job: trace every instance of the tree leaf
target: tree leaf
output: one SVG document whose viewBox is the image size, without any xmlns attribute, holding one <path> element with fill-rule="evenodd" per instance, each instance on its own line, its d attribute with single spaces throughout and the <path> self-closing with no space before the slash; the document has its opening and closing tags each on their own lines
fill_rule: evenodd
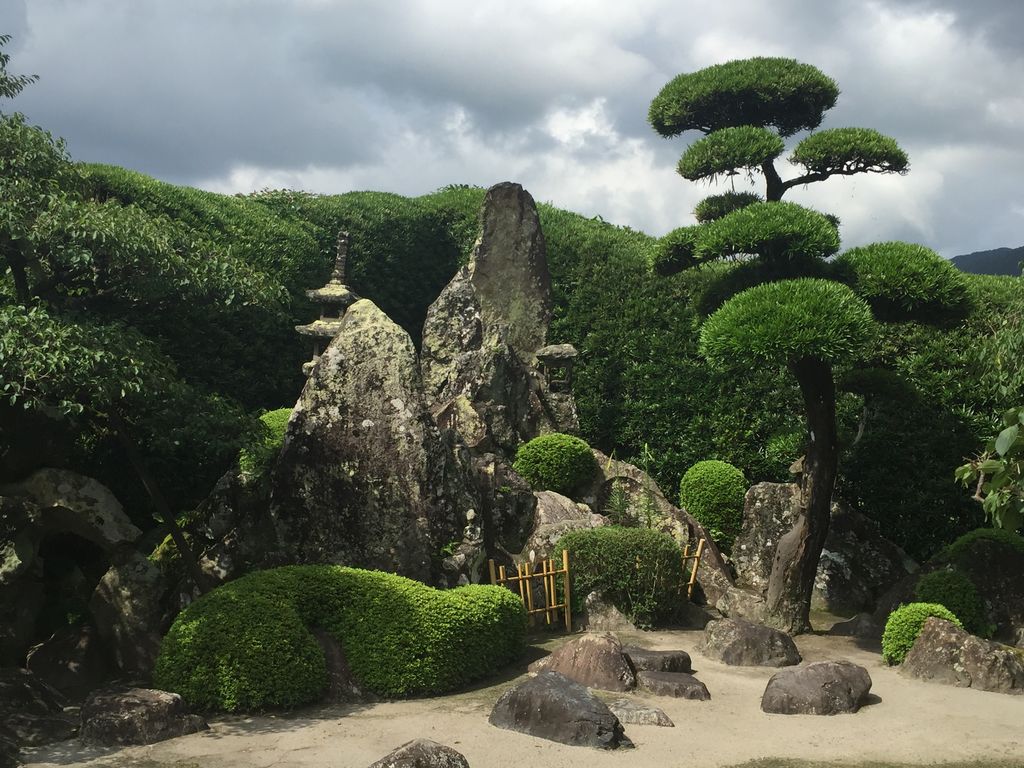
<svg viewBox="0 0 1024 768">
<path fill-rule="evenodd" d="M 996 452 L 1001 456 L 1005 456 L 1014 445 L 1017 439 L 1019 431 L 1019 425 L 1013 425 L 1001 431 L 996 439 L 995 446 Z"/>
</svg>

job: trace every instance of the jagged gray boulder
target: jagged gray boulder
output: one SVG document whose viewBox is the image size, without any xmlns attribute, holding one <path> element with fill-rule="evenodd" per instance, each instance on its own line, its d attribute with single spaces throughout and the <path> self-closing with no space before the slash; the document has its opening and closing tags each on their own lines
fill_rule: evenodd
<svg viewBox="0 0 1024 768">
<path fill-rule="evenodd" d="M 583 610 L 575 620 L 578 625 L 592 632 L 637 631 L 635 624 L 610 601 L 606 598 L 604 593 L 600 591 L 593 591 L 584 598 Z"/>
<path fill-rule="evenodd" d="M 841 501 L 833 501 L 830 528 L 820 559 L 812 599 L 812 609 L 848 615 L 860 611 L 873 610 L 876 602 L 883 593 L 918 566 L 894 544 L 882 537 L 876 524 Z M 748 490 L 744 505 L 742 529 L 733 544 L 732 557 L 737 573 L 737 585 L 763 595 L 766 590 L 778 541 L 792 526 L 800 500 L 800 486 L 790 483 L 759 483 Z"/>
<path fill-rule="evenodd" d="M 623 723 L 627 724 L 650 725 L 664 727 L 674 727 L 674 723 L 661 708 L 645 705 L 629 699 L 618 699 L 608 704 L 609 710 Z"/>
<path fill-rule="evenodd" d="M 555 546 L 562 536 L 571 531 L 600 527 L 608 524 L 608 519 L 601 515 L 593 513 L 587 505 L 578 503 L 563 495 L 552 491 L 540 491 L 535 494 L 537 499 L 532 530 L 520 554 L 528 557 L 532 551 L 538 560 L 562 556 L 555 550 Z"/>
<path fill-rule="evenodd" d="M 429 739 L 421 738 L 405 743 L 367 768 L 469 768 L 469 763 L 463 755 L 452 748 Z"/>
<path fill-rule="evenodd" d="M 488 189 L 481 214 L 481 233 L 469 262 L 456 275 L 427 311 L 421 348 L 421 365 L 427 401 L 440 428 L 454 430 L 468 447 L 481 451 L 495 450 L 511 458 L 518 444 L 546 431 L 572 431 L 576 425 L 560 423 L 544 405 L 551 394 L 537 368 L 535 353 L 545 346 L 552 308 L 546 248 L 533 198 L 520 185 L 506 182 Z"/>
<path fill-rule="evenodd" d="M 636 687 L 636 676 L 623 651 L 621 643 L 611 633 L 586 633 L 563 644 L 548 656 L 531 665 L 531 671 L 556 672 L 587 687 L 611 691 L 629 691 Z"/>
<path fill-rule="evenodd" d="M 545 671 L 503 693 L 494 706 L 488 720 L 494 726 L 570 745 L 612 749 L 634 746 L 624 733 L 622 724 L 605 703 L 588 691 L 586 687 L 558 673 Z"/>
<path fill-rule="evenodd" d="M 711 696 L 705 684 L 692 675 L 684 672 L 642 671 L 637 674 L 638 686 L 642 689 L 656 695 L 702 701 L 710 700 Z"/>
<path fill-rule="evenodd" d="M 791 637 L 777 629 L 740 619 L 726 618 L 707 623 L 702 649 L 705 655 L 729 665 L 779 667 L 797 664 L 801 661 L 801 656 Z"/>
<path fill-rule="evenodd" d="M 987 691 L 1024 695 L 1024 659 L 1019 651 L 969 634 L 948 621 L 931 616 L 926 622 L 900 667 L 900 674 L 927 681 Z"/>
<path fill-rule="evenodd" d="M 826 715 L 857 712 L 866 700 L 872 684 L 870 676 L 865 668 L 845 660 L 816 662 L 778 672 L 769 680 L 762 698 L 761 710 L 768 713 Z"/>
<path fill-rule="evenodd" d="M 453 454 L 453 446 L 443 439 L 426 411 L 415 350 L 408 335 L 371 302 L 363 298 L 352 305 L 341 320 L 338 333 L 315 365 L 291 416 L 274 477 L 270 508 L 280 545 L 291 562 L 332 562 L 396 572 L 425 582 L 431 579 L 431 560 L 444 544 L 457 539 L 466 523 L 464 514 L 472 505 L 461 491 L 471 485 Z"/>
<path fill-rule="evenodd" d="M 149 744 L 203 730 L 208 727 L 204 719 L 198 715 L 190 714 L 182 698 L 177 694 L 153 689 L 135 688 L 113 688 L 92 692 L 81 708 L 81 739 L 87 743 L 103 746 L 115 746 Z"/>
<path fill-rule="evenodd" d="M 647 649 L 634 646 L 626 646 L 622 649 L 636 672 L 646 671 L 659 672 L 669 672 L 688 673 L 692 671 L 691 658 L 687 652 L 679 650 L 660 651 Z"/>
</svg>

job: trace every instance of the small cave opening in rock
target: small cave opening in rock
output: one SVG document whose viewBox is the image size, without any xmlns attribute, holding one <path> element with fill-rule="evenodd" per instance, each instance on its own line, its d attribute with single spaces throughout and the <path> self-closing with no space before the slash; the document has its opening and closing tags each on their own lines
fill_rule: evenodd
<svg viewBox="0 0 1024 768">
<path fill-rule="evenodd" d="M 45 640 L 61 627 L 83 623 L 89 616 L 88 602 L 96 586 L 111 564 L 106 552 L 101 547 L 74 533 L 61 532 L 47 535 L 41 543 L 39 550 L 44 586 L 44 595 L 36 623 L 36 642 Z"/>
</svg>

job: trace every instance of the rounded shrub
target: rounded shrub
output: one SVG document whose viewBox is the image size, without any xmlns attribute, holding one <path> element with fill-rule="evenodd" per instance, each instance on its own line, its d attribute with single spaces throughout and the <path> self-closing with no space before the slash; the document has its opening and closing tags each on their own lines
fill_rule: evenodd
<svg viewBox="0 0 1024 768">
<path fill-rule="evenodd" d="M 292 410 L 286 407 L 267 412 L 260 416 L 261 428 L 258 436 L 240 450 L 238 459 L 240 473 L 247 479 L 259 478 L 268 470 L 282 447 L 286 429 Z"/>
<path fill-rule="evenodd" d="M 513 465 L 514 470 L 530 483 L 534 490 L 549 490 L 568 495 L 591 479 L 599 468 L 588 444 L 579 438 L 561 433 L 552 433 L 535 438 L 520 446 Z"/>
<path fill-rule="evenodd" d="M 972 634 L 984 637 L 990 636 L 993 630 L 988 621 L 983 602 L 974 584 L 966 574 L 957 569 L 933 571 L 921 577 L 915 588 L 915 597 L 917 601 L 942 605 L 960 619 L 965 629 Z"/>
<path fill-rule="evenodd" d="M 984 553 L 986 547 L 1003 548 L 1024 554 L 1024 537 L 1012 531 L 995 528 L 978 528 L 964 534 L 942 550 L 932 559 L 937 562 L 949 562 L 964 566 L 969 565 L 972 558 L 977 556 L 979 552 Z"/>
<path fill-rule="evenodd" d="M 941 604 L 916 602 L 900 606 L 889 615 L 882 635 L 882 655 L 885 662 L 890 665 L 897 665 L 902 663 L 920 633 L 925 621 L 932 616 L 944 619 L 953 623 L 958 627 L 964 627 L 958 618 Z"/>
<path fill-rule="evenodd" d="M 587 595 L 593 591 L 599 591 L 638 626 L 649 627 L 669 619 L 682 602 L 681 593 L 685 580 L 680 549 L 675 540 L 667 534 L 647 528 L 627 528 L 614 526 L 574 531 L 565 534 L 556 545 L 555 551 L 569 550 L 574 610 L 580 610 Z"/>
<path fill-rule="evenodd" d="M 743 505 L 748 483 L 742 471 L 726 461 L 708 460 L 695 463 L 681 478 L 679 494 L 680 505 L 706 527 L 717 542 L 728 548 L 741 530 Z"/>
<path fill-rule="evenodd" d="M 315 701 L 327 685 L 325 659 L 309 628 L 320 627 L 341 643 L 354 678 L 369 691 L 389 697 L 449 691 L 499 669 L 522 653 L 526 627 L 525 609 L 519 597 L 505 588 L 475 585 L 442 591 L 394 574 L 336 566 L 289 566 L 250 574 L 202 596 L 180 613 L 163 641 L 154 674 L 156 686 L 181 694 L 192 706 L 207 710 L 255 710 L 271 707 L 291 707 Z"/>
</svg>

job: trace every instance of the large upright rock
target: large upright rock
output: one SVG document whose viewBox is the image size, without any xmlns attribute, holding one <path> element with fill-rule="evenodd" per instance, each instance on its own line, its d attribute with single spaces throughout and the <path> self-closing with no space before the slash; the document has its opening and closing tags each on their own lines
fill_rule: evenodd
<svg viewBox="0 0 1024 768">
<path fill-rule="evenodd" d="M 481 215 L 481 234 L 468 264 L 460 270 L 429 309 L 424 326 L 421 363 L 428 404 L 440 427 L 453 429 L 470 448 L 499 451 L 510 457 L 518 444 L 545 431 L 567 431 L 576 425 L 556 423 L 544 401 L 550 395 L 536 366 L 536 352 L 546 345 L 552 306 L 545 244 L 534 200 L 520 185 L 506 182 L 488 189 Z"/>
<path fill-rule="evenodd" d="M 271 513 L 286 562 L 331 562 L 391 571 L 426 581 L 430 580 L 432 555 L 458 535 L 465 523 L 463 470 L 430 418 L 423 401 L 421 380 L 414 348 L 408 335 L 367 299 L 351 305 L 339 325 L 339 331 L 314 368 L 293 411 L 275 473 L 271 501 Z"/>
<path fill-rule="evenodd" d="M 1015 649 L 971 635 L 950 622 L 934 617 L 929 617 L 898 671 L 904 675 L 932 682 L 987 691 L 1024 695 L 1024 658 Z"/>
</svg>

